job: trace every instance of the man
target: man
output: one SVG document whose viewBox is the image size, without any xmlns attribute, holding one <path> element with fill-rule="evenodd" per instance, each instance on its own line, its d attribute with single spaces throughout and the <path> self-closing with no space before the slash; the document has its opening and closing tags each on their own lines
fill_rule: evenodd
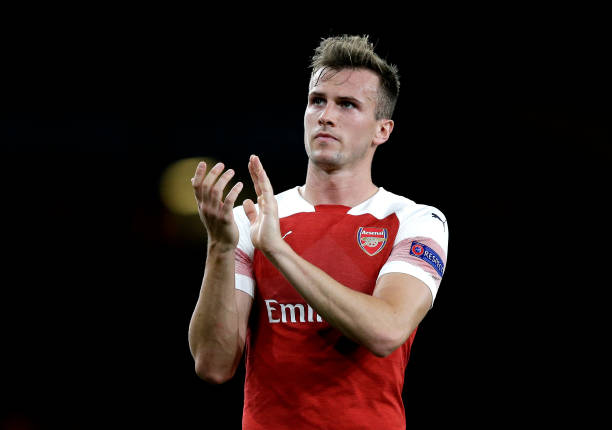
<svg viewBox="0 0 612 430">
<path fill-rule="evenodd" d="M 206 174 L 206 164 L 200 163 L 192 180 L 200 215 L 208 234 L 207 257 L 202 289 L 190 324 L 189 340 L 198 376 L 211 383 L 221 383 L 233 377 L 246 345 L 246 369 L 243 429 L 405 429 L 406 419 L 401 396 L 406 365 L 417 326 L 432 306 L 446 263 L 448 228 L 444 215 L 433 207 L 420 205 L 373 185 L 370 168 L 376 148 L 388 140 L 394 124 L 391 118 L 399 89 L 398 70 L 378 57 L 367 37 L 343 36 L 323 40 L 315 52 L 304 123 L 304 141 L 309 160 L 305 185 L 275 195 L 259 157 L 251 155 L 248 166 L 257 196 L 257 204 L 248 199 L 234 210 L 234 204 L 243 186 L 239 181 L 222 201 L 223 190 L 235 173 L 219 162 Z"/>
</svg>

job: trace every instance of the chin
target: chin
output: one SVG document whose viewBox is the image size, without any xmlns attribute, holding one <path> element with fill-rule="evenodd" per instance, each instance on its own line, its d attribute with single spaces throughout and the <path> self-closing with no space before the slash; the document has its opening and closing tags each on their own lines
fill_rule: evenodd
<svg viewBox="0 0 612 430">
<path fill-rule="evenodd" d="M 309 160 L 315 165 L 325 170 L 336 169 L 342 166 L 342 156 L 337 152 L 315 151 L 309 154 Z"/>
</svg>

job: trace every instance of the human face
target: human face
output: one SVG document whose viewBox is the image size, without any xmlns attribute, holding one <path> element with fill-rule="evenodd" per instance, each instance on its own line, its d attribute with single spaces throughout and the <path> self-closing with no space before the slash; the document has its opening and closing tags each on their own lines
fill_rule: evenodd
<svg viewBox="0 0 612 430">
<path fill-rule="evenodd" d="M 379 123 L 375 118 L 376 101 L 378 96 L 379 78 L 374 72 L 366 69 L 343 69 L 339 71 L 328 69 L 321 69 L 311 79 L 307 105 L 304 118 L 304 137 L 306 150 L 310 161 L 325 168 L 337 169 L 363 160 L 374 151 Z"/>
</svg>

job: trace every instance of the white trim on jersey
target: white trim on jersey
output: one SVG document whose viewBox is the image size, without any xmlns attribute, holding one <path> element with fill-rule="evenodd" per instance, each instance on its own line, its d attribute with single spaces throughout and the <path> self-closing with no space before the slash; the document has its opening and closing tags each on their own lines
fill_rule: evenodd
<svg viewBox="0 0 612 430">
<path fill-rule="evenodd" d="M 299 191 L 299 186 L 285 191 L 275 196 L 277 200 L 279 213 L 279 218 L 284 218 L 298 213 L 309 212 L 315 212 L 315 207 L 302 197 Z"/>
<path fill-rule="evenodd" d="M 395 260 L 386 263 L 381 269 L 377 278 L 377 280 L 386 273 L 401 273 L 410 275 L 420 280 L 428 287 L 432 295 L 432 299 L 430 308 L 432 307 L 437 293 L 438 288 L 434 279 L 424 270 L 408 262 Z"/>
<path fill-rule="evenodd" d="M 445 261 L 448 251 L 448 226 L 444 214 L 434 207 L 418 204 L 411 200 L 387 191 L 380 187 L 378 191 L 369 199 L 350 209 L 346 214 L 353 215 L 369 214 L 378 219 L 384 219 L 395 212 L 400 224 L 393 246 L 397 245 L 407 238 L 420 237 L 429 238 L 437 243 L 443 251 Z M 436 296 L 440 279 L 436 281 L 431 275 L 421 268 L 407 261 L 393 260 L 385 263 L 379 273 L 378 278 L 387 273 L 395 272 L 404 273 L 415 277 L 425 283 L 431 291 L 432 297 L 432 306 Z M 299 213 L 308 212 L 315 212 L 315 207 L 302 197 L 299 191 L 300 186 L 297 186 L 276 195 L 280 219 Z M 254 247 L 250 239 L 250 224 L 242 206 L 234 208 L 234 213 L 240 236 L 238 246 L 252 261 L 254 253 Z M 254 297 L 255 279 L 241 274 L 236 274 L 236 287 Z"/>
<path fill-rule="evenodd" d="M 248 256 L 252 261 L 254 254 L 254 247 L 251 241 L 250 236 L 250 222 L 244 211 L 243 206 L 233 208 L 234 217 L 239 231 L 239 237 L 238 248 L 248 255 Z"/>
<path fill-rule="evenodd" d="M 253 278 L 240 274 L 235 274 L 235 288 L 244 292 L 248 294 L 252 297 L 254 297 L 255 284 L 255 280 Z"/>
<path fill-rule="evenodd" d="M 395 212 L 400 222 L 400 229 L 393 244 L 395 245 L 407 238 L 421 236 L 429 237 L 435 241 L 441 246 L 445 253 L 447 252 L 448 230 L 445 223 L 446 219 L 442 212 L 431 206 L 417 204 L 413 201 L 404 197 L 389 192 L 380 187 L 378 192 L 368 200 L 349 210 L 348 214 L 355 215 L 370 214 L 379 219 L 383 219 Z M 444 220 L 444 224 L 432 215 L 436 214 L 439 219 Z"/>
<path fill-rule="evenodd" d="M 396 213 L 407 207 L 412 207 L 416 205 L 412 200 L 396 195 L 385 190 L 379 186 L 379 190 L 371 197 L 367 200 L 352 208 L 347 213 L 351 215 L 358 215 L 369 214 L 378 219 L 383 219 L 395 212 Z"/>
</svg>

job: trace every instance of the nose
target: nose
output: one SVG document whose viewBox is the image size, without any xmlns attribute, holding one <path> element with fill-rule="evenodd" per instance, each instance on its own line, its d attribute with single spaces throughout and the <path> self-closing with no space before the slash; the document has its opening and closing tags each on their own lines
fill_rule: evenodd
<svg viewBox="0 0 612 430">
<path fill-rule="evenodd" d="M 333 107 L 331 103 L 328 103 L 322 111 L 319 117 L 318 122 L 320 125 L 334 126 L 335 124 L 335 115 L 333 111 Z"/>
</svg>

